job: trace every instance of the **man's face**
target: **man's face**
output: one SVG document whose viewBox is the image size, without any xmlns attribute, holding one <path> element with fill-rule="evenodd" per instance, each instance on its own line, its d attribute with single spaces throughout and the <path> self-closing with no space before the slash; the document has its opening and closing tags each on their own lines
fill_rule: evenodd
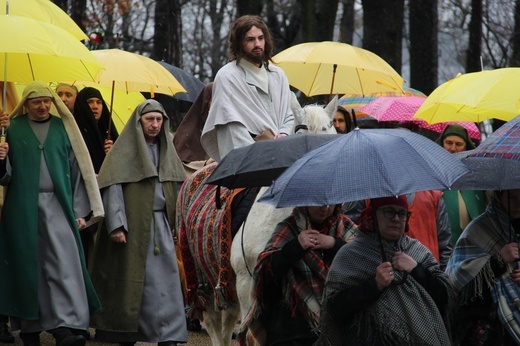
<svg viewBox="0 0 520 346">
<path fill-rule="evenodd" d="M 246 33 L 246 34 L 242 43 L 242 46 L 245 59 L 254 64 L 259 65 L 263 63 L 264 59 L 265 39 L 262 30 L 254 26 Z"/>
<path fill-rule="evenodd" d="M 60 86 L 56 91 L 56 92 L 63 102 L 72 113 L 74 109 L 74 104 L 77 96 L 77 92 L 74 89 L 67 86 Z"/>
<path fill-rule="evenodd" d="M 25 106 L 27 110 L 29 119 L 35 121 L 42 121 L 47 119 L 50 117 L 50 113 L 49 113 L 52 101 L 50 97 L 41 97 L 37 98 L 29 99 L 25 101 Z"/>
<path fill-rule="evenodd" d="M 346 129 L 346 124 L 344 115 L 341 112 L 337 111 L 334 116 L 333 119 L 333 125 L 335 128 L 337 133 L 345 133 Z"/>
<path fill-rule="evenodd" d="M 460 137 L 455 135 L 451 135 L 444 138 L 443 143 L 443 147 L 451 153 L 455 153 L 459 152 L 467 150 L 466 149 L 466 142 Z"/>
<path fill-rule="evenodd" d="M 158 112 L 151 112 L 143 115 L 140 120 L 144 135 L 146 143 L 153 144 L 154 140 L 159 135 L 163 122 L 163 117 L 162 113 Z"/>
<path fill-rule="evenodd" d="M 87 99 L 87 103 L 92 111 L 93 114 L 96 121 L 100 119 L 102 113 L 103 107 L 102 99 L 101 101 L 99 98 L 94 97 L 92 98 Z"/>
</svg>

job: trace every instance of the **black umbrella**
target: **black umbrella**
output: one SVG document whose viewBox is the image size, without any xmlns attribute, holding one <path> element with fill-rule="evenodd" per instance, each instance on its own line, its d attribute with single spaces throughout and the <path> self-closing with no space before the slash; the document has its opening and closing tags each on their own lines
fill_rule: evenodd
<svg viewBox="0 0 520 346">
<path fill-rule="evenodd" d="M 180 68 L 177 67 L 163 61 L 158 62 L 169 71 L 180 83 L 187 91 L 187 93 L 179 93 L 175 94 L 174 98 L 183 101 L 187 101 L 193 103 L 196 99 L 204 87 L 204 83 L 203 83 L 198 79 Z"/>
<path fill-rule="evenodd" d="M 228 188 L 249 187 L 269 186 L 281 173 L 307 152 L 316 148 L 327 142 L 336 139 L 343 135 L 333 134 L 296 134 L 282 138 L 260 141 L 247 146 L 235 149 L 228 153 L 208 178 L 206 183 L 210 184 L 223 186 Z"/>
</svg>

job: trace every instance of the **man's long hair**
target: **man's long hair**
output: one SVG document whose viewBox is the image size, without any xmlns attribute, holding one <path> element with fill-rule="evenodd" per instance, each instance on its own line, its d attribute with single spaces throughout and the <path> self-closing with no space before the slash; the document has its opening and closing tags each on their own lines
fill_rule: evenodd
<svg viewBox="0 0 520 346">
<path fill-rule="evenodd" d="M 243 56 L 243 49 L 242 45 L 247 32 L 254 26 L 262 30 L 265 42 L 264 53 L 264 60 L 263 64 L 267 69 L 270 61 L 273 55 L 273 41 L 269 30 L 266 24 L 260 16 L 245 15 L 240 17 L 232 24 L 229 36 L 229 61 L 237 60 L 238 62 Z"/>
</svg>

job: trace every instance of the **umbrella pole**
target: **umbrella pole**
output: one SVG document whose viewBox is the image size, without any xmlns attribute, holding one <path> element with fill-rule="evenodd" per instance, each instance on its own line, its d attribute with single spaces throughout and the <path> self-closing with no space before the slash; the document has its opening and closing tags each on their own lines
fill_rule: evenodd
<svg viewBox="0 0 520 346">
<path fill-rule="evenodd" d="M 7 108 L 6 104 L 7 102 L 6 97 L 7 99 L 7 65 L 8 55 L 6 51 L 4 54 L 4 81 L 2 93 L 2 112 L 6 112 L 6 108 Z M 1 126 L 0 139 L 0 143 L 4 143 L 6 139 L 6 131 L 5 127 Z M 9 14 L 9 0 L 6 0 L 6 16 L 10 15 Z"/>
<path fill-rule="evenodd" d="M 107 140 L 110 140 L 111 138 L 111 132 L 112 118 L 113 104 L 114 94 L 115 84 L 115 80 L 113 80 L 112 83 L 111 97 L 110 104 L 110 109 L 108 122 L 107 131 Z"/>
<path fill-rule="evenodd" d="M 354 123 L 354 129 L 359 128 L 357 123 L 357 119 L 355 114 L 355 110 L 353 109 L 351 109 L 352 115 L 353 125 Z"/>
<path fill-rule="evenodd" d="M 335 80 L 335 76 L 337 68 L 337 64 L 334 64 L 333 67 L 333 71 L 331 87 L 329 95 L 329 99 L 328 101 L 329 103 L 332 99 L 333 88 L 334 86 Z"/>
<path fill-rule="evenodd" d="M 4 55 L 4 77 L 2 95 L 2 112 L 6 112 L 7 104 L 6 106 L 7 100 L 7 62 L 8 58 L 7 55 L 7 51 Z M 0 138 L 0 143 L 4 143 L 6 139 L 6 130 L 4 126 L 1 127 Z"/>
</svg>

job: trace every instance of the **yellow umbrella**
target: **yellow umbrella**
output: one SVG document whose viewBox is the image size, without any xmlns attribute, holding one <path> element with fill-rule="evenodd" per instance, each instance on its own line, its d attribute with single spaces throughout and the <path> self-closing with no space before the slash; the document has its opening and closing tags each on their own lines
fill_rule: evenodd
<svg viewBox="0 0 520 346">
<path fill-rule="evenodd" d="M 341 94 L 356 94 L 367 95 L 378 92 L 391 92 L 402 93 L 403 79 L 389 64 L 377 55 L 367 50 L 338 42 L 325 41 L 323 42 L 313 42 L 298 44 L 279 53 L 273 57 L 273 62 L 284 70 L 291 85 L 301 91 L 307 96 Z"/>
<path fill-rule="evenodd" d="M 8 81 L 26 83 L 36 80 L 46 82 L 61 80 L 93 80 L 97 73 L 102 67 L 100 63 L 82 43 L 66 31 L 54 25 L 25 17 L 11 16 L 0 16 L 0 31 L 2 35 L 0 42 L 0 76 L 3 72 L 3 80 Z"/>
<path fill-rule="evenodd" d="M 104 68 L 100 71 L 95 80 L 98 85 L 130 92 L 134 91 L 166 94 L 172 96 L 179 92 L 187 92 L 173 75 L 159 63 L 147 57 L 137 54 L 117 49 L 100 50 L 92 51 L 93 55 L 98 58 L 99 61 Z"/>
<path fill-rule="evenodd" d="M 70 18 L 66 12 L 49 0 L 0 0 L 0 15 L 10 15 L 28 17 L 32 19 L 49 23 L 58 26 L 71 34 L 79 40 L 83 40 L 88 39 L 87 35 L 83 32 L 77 24 Z M 39 33 L 35 32 L 36 36 Z M 5 37 L 5 32 L 3 32 Z"/>
<path fill-rule="evenodd" d="M 112 91 L 111 88 L 101 87 L 97 86 L 96 88 L 100 91 L 109 108 L 112 109 L 112 120 L 119 133 L 122 131 L 130 116 L 139 103 L 145 100 L 145 97 L 139 92 L 131 92 L 127 93 L 122 90 L 115 89 L 112 104 L 110 103 Z"/>
<path fill-rule="evenodd" d="M 494 70 L 482 71 L 460 75 L 442 84 L 434 90 L 415 114 L 414 118 L 422 119 L 431 124 L 452 121 L 460 121 L 479 122 L 489 119 L 498 119 L 506 121 L 510 120 L 520 113 L 520 68 L 502 68 Z"/>
</svg>

